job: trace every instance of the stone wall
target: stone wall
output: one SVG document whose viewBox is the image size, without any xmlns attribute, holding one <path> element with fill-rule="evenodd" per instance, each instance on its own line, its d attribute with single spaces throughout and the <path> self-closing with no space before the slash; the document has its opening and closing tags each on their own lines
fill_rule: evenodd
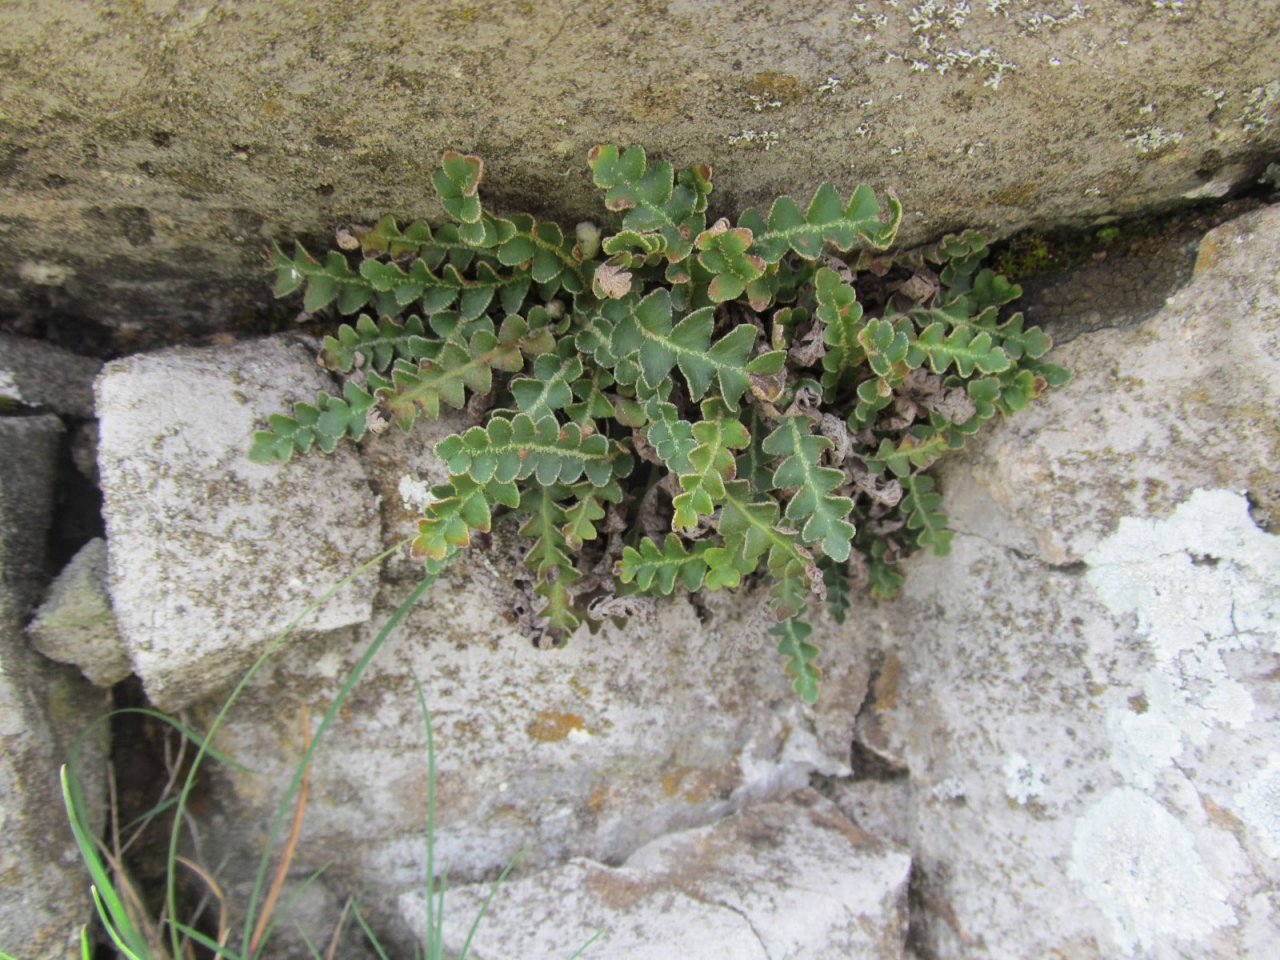
<svg viewBox="0 0 1280 960">
<path fill-rule="evenodd" d="M 1280 652 L 1277 392 L 1280 218 L 1272 205 L 1223 224 L 1200 240 L 1191 281 L 1146 321 L 1085 303 L 1089 328 L 1052 354 L 1074 380 L 975 436 L 941 471 L 944 505 L 957 535 L 950 557 L 914 556 L 899 600 L 855 599 L 845 624 L 815 623 L 827 675 L 816 707 L 802 705 L 787 687 L 749 592 L 674 598 L 653 622 L 576 633 L 564 649 L 536 650 L 519 632 L 518 539 L 500 532 L 456 561 L 407 616 L 343 706 L 310 770 L 310 800 L 290 883 L 331 862 L 297 911 L 310 933 L 327 938 L 345 897 L 357 890 L 377 931 L 406 953 L 422 929 L 427 740 L 414 686 L 421 681 L 434 712 L 437 804 L 436 860 L 459 882 L 493 876 L 526 843 L 522 878 L 500 900 L 479 955 L 566 955 L 599 927 L 622 957 L 660 956 L 664 903 L 736 944 L 727 955 L 753 958 L 843 944 L 856 955 L 903 957 L 907 904 L 912 949 L 925 958 L 1263 956 L 1280 926 L 1275 853 L 1280 843 L 1277 665 Z M 452 426 L 446 418 L 417 435 L 371 437 L 339 458 L 308 457 L 259 473 L 242 461 L 253 416 L 280 407 L 279 387 L 264 386 L 263 367 L 304 395 L 315 368 L 292 336 L 226 347 L 172 350 L 108 364 L 98 382 L 111 592 L 123 653 L 154 697 L 206 728 L 221 701 L 208 695 L 246 668 L 307 591 L 374 550 L 377 502 L 384 541 L 395 542 L 409 526 L 414 482 L 441 469 L 423 441 Z M 294 635 L 252 680 L 214 743 L 246 768 L 218 767 L 198 817 L 203 843 L 228 855 L 220 879 L 234 911 L 246 902 L 273 817 L 304 748 L 306 719 L 332 704 L 350 669 L 412 584 L 402 559 L 383 566 L 381 585 L 334 602 L 335 617 Z M 337 546 L 266 544 L 291 527 L 327 527 Z M 195 398 L 179 408 L 151 385 L 178 380 Z M 164 414 L 177 409 L 200 439 L 181 443 Z M 488 895 L 483 884 L 459 891 L 464 916 Z M 324 501 L 328 521 L 295 516 L 308 497 Z M 235 578 L 241 552 L 252 551 L 254 577 Z M 454 943 L 466 935 L 455 914 L 445 935 Z M 1080 330 L 1079 317 L 1064 307 L 1063 330 Z M 797 924 L 806 909 L 822 912 L 822 923 Z"/>
</svg>

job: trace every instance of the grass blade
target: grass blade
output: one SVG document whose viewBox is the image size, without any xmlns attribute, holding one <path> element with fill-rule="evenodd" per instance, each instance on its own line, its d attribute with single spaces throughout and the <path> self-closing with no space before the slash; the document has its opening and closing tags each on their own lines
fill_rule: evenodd
<svg viewBox="0 0 1280 960">
<path fill-rule="evenodd" d="M 173 921 L 171 925 L 184 936 L 213 952 L 214 956 L 220 960 L 241 960 L 241 956 L 225 945 L 219 943 L 202 932 L 179 921 Z"/>
<path fill-rule="evenodd" d="M 310 765 L 304 767 L 293 823 L 279 863 L 250 943 L 250 954 L 256 954 L 259 945 L 262 941 L 267 924 L 272 915 L 281 889 L 286 879 L 299 836 L 309 791 L 309 777 Z M 309 753 L 312 741 L 310 733 L 308 714 L 304 703 L 302 720 L 304 744 L 304 752 Z"/>
<path fill-rule="evenodd" d="M 569 960 L 575 960 L 584 954 L 587 949 L 601 937 L 604 931 L 599 929 L 590 939 L 569 958 Z"/>
<path fill-rule="evenodd" d="M 380 942 L 366 921 L 357 904 L 354 908 L 354 912 L 357 920 L 364 931 L 370 943 L 381 960 L 389 960 Z"/>
<path fill-rule="evenodd" d="M 428 764 L 427 822 L 426 829 L 426 868 L 427 888 L 426 907 L 427 911 L 426 922 L 428 960 L 436 960 L 441 951 L 437 914 L 442 916 L 444 889 L 440 890 L 440 911 L 435 910 L 434 844 L 435 834 L 435 785 L 436 779 L 433 731 L 430 714 L 419 679 L 415 674 L 413 679 L 424 721 Z"/>
<path fill-rule="evenodd" d="M 473 921 L 458 960 L 465 960 L 474 936 L 492 900 L 510 872 L 528 851 L 529 847 L 525 846 L 515 855 L 492 885 L 489 893 Z"/>
<path fill-rule="evenodd" d="M 341 938 L 343 932 L 348 921 L 353 899 L 349 897 L 344 906 L 334 930 L 327 952 L 325 956 L 325 960 L 336 960 L 337 951 Z"/>
<path fill-rule="evenodd" d="M 99 913 L 110 937 L 120 950 L 128 955 L 151 957 L 147 937 L 135 924 L 132 914 L 117 894 L 112 880 L 99 853 L 96 839 L 91 837 L 86 827 L 87 819 L 78 781 L 70 776 L 70 765 L 65 763 L 60 772 L 63 795 L 70 827 L 92 881 L 91 892 Z"/>
<path fill-rule="evenodd" d="M 281 912 L 283 914 L 288 914 L 294 904 L 311 885 L 318 880 L 331 865 L 332 861 L 325 863 L 310 875 L 306 879 L 287 899 Z M 278 922 L 280 916 L 272 914 L 266 926 L 261 946 L 268 941 Z"/>
<path fill-rule="evenodd" d="M 246 913 L 245 943 L 247 948 L 250 931 L 258 901 L 262 894 L 271 851 L 280 832 L 288 806 L 299 791 L 304 774 L 310 765 L 315 751 L 320 744 L 327 729 L 345 702 L 352 689 L 382 645 L 437 577 L 429 574 L 417 585 L 406 599 L 398 606 L 355 664 L 318 726 L 311 743 L 300 760 L 292 782 L 279 807 L 260 862 L 253 891 Z M 232 699 L 238 696 L 249 680 L 247 675 L 233 692 Z M 265 945 L 265 941 L 258 945 L 258 951 Z M 250 952 L 249 956 L 256 957 L 258 952 Z M 230 704 L 229 700 L 224 713 Z"/>
</svg>

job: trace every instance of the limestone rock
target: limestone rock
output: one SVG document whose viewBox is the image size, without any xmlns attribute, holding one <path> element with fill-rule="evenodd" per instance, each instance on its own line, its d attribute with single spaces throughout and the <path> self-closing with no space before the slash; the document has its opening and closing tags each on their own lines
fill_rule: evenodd
<svg viewBox="0 0 1280 960">
<path fill-rule="evenodd" d="M 83 547 L 57 577 L 28 628 L 34 648 L 51 659 L 77 665 L 91 682 L 100 686 L 110 686 L 132 674 L 132 667 L 117 629 L 107 590 L 107 558 L 105 541 L 99 538 Z"/>
<path fill-rule="evenodd" d="M 0 403 L 10 402 L 81 418 L 90 418 L 94 416 L 93 381 L 102 365 L 99 360 L 80 356 L 47 343 L 0 333 Z"/>
<path fill-rule="evenodd" d="M 32 960 L 65 960 L 79 956 L 79 927 L 90 920 L 92 905 L 87 894 L 88 880 L 66 819 L 58 773 L 77 735 L 107 707 L 104 695 L 92 689 L 73 669 L 50 663 L 30 649 L 21 627 L 43 584 L 44 546 L 50 522 L 55 468 L 63 427 L 55 416 L 0 417 L 0 561 L 0 878 L 0 950 Z M 89 737 L 79 758 L 91 831 L 100 830 L 105 809 L 105 736 Z"/>
<path fill-rule="evenodd" d="M 583 627 L 563 649 L 537 650 L 516 630 L 509 606 L 520 598 L 510 582 L 522 547 L 498 524 L 490 550 L 467 553 L 431 588 L 372 662 L 312 764 L 305 843 L 294 859 L 297 870 L 334 860 L 326 879 L 367 893 L 363 902 L 408 953 L 407 930 L 396 934 L 394 899 L 423 881 L 426 778 L 425 735 L 413 682 L 419 677 L 433 713 L 438 776 L 437 857 L 457 883 L 493 874 L 527 843 L 524 865 L 532 870 L 578 855 L 617 864 L 645 843 L 669 831 L 709 823 L 751 802 L 778 797 L 808 784 L 810 774 L 846 775 L 853 717 L 865 693 L 866 675 L 849 632 L 818 620 L 812 640 L 823 646 L 823 696 L 816 708 L 805 708 L 791 690 L 760 617 L 765 597 L 711 595 L 700 617 L 686 600 L 659 605 L 656 621 L 590 634 Z M 214 812 L 201 827 L 205 842 L 227 850 L 249 848 L 236 862 L 255 857 L 300 751 L 304 705 L 314 714 L 331 699 L 407 584 L 385 588 L 376 617 L 362 628 L 290 648 L 253 680 L 214 743 L 254 772 L 217 768 Z M 216 705 L 198 707 L 195 719 L 206 722 Z M 228 875 L 228 887 L 247 881 Z"/>
<path fill-rule="evenodd" d="M 817 184 L 830 179 L 847 194 L 859 181 L 897 190 L 908 206 L 903 242 L 923 242 L 959 223 L 1000 231 L 1154 208 L 1250 183 L 1280 143 L 1280 82 L 1275 74 L 1274 0 L 1000 0 L 839 5 L 788 0 L 714 6 L 682 0 L 622 5 L 442 5 L 406 17 L 395 3 L 375 2 L 358 14 L 317 4 L 295 9 L 267 0 L 243 0 L 233 17 L 217 6 L 165 3 L 122 10 L 68 0 L 27 1 L 0 10 L 7 129 L 0 137 L 0 206 L 14 213 L 1 234 L 10 254 L 0 268 L 0 309 L 14 310 L 35 297 L 130 332 L 192 333 L 230 325 L 245 309 L 270 302 L 260 263 L 269 238 L 326 236 L 353 217 L 370 223 L 381 214 L 442 219 L 430 185 L 430 169 L 445 148 L 485 153 L 485 194 L 500 212 L 548 211 L 564 226 L 605 214 L 583 160 L 598 142 L 638 143 L 679 166 L 707 162 L 716 170 L 715 214 L 732 215 L 791 191 L 804 206 Z M 168 96 L 159 99 L 143 77 L 164 76 Z"/>
<path fill-rule="evenodd" d="M 830 802 L 805 789 L 780 802 L 756 805 L 710 826 L 669 835 L 638 849 L 619 869 L 580 859 L 499 888 L 471 947 L 475 960 L 515 957 L 569 957 L 598 931 L 602 934 L 589 951 L 618 960 L 662 960 L 669 957 L 756 960 L 779 957 L 849 957 L 896 960 L 904 955 L 910 858 L 847 822 Z M 459 950 L 490 888 L 477 884 L 448 892 L 443 933 L 446 950 Z M 400 898 L 402 913 L 421 938 L 425 930 L 425 896 L 415 891 Z"/>
<path fill-rule="evenodd" d="M 1166 515 L 1200 486 L 1247 490 L 1257 506 L 1280 518 L 1280 434 L 1275 411 L 1280 410 L 1280 279 L 1274 267 L 1280 255 L 1280 212 L 1270 206 L 1210 231 L 1201 243 L 1193 279 L 1156 317 L 1133 329 L 1096 331 L 1053 352 L 1053 361 L 1072 370 L 1075 378 L 980 438 L 942 473 L 949 511 L 957 529 L 980 531 L 1000 543 L 1058 565 L 1078 562 L 1126 516 Z"/>
<path fill-rule="evenodd" d="M 886 752 L 906 760 L 906 822 L 887 816 L 883 783 L 861 796 L 857 782 L 842 785 L 841 807 L 865 826 L 898 836 L 912 849 L 917 893 L 912 937 L 932 957 L 1232 957 L 1271 953 L 1280 925 L 1277 860 L 1280 705 L 1273 690 L 1280 647 L 1280 538 L 1257 525 L 1275 495 L 1277 367 L 1280 357 L 1280 212 L 1271 207 L 1219 228 L 1204 238 L 1194 281 L 1153 318 L 1135 329 L 1084 334 L 1052 358 L 1074 370 L 1076 379 L 990 431 L 946 470 L 944 507 L 959 530 L 951 556 L 913 558 L 895 616 L 881 621 L 886 654 L 901 660 L 892 695 L 867 699 Z"/>
<path fill-rule="evenodd" d="M 307 605 L 376 554 L 379 534 L 374 502 L 359 461 L 350 449 L 296 459 L 285 466 L 253 464 L 245 457 L 254 431 L 271 414 L 332 387 L 307 347 L 288 339 L 274 338 L 214 348 L 190 348 L 136 356 L 109 363 L 96 384 L 100 422 L 99 460 L 107 531 L 111 597 L 116 619 L 135 669 L 154 704 L 170 711 L 207 695 L 236 678 Z M 301 625 L 308 631 L 331 630 L 369 618 L 371 579 L 345 588 Z"/>
</svg>

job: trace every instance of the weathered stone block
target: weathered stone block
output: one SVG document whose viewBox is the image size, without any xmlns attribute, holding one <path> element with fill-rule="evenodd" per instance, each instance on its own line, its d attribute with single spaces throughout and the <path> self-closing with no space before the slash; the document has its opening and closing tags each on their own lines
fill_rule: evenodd
<svg viewBox="0 0 1280 960">
<path fill-rule="evenodd" d="M 504 544 L 501 525 L 490 551 L 472 551 L 458 560 L 412 610 L 358 684 L 313 762 L 305 844 L 295 865 L 335 861 L 326 878 L 366 892 L 364 902 L 394 936 L 394 898 L 423 882 L 426 779 L 425 734 L 413 682 L 420 678 L 434 718 L 439 797 L 437 858 L 459 882 L 492 874 L 526 843 L 528 869 L 580 855 L 615 864 L 663 833 L 713 821 L 749 803 L 780 796 L 806 785 L 812 772 L 845 775 L 854 714 L 865 693 L 866 677 L 851 630 L 818 620 L 813 639 L 823 646 L 824 694 L 816 708 L 806 708 L 791 690 L 760 615 L 766 597 L 712 595 L 700 616 L 686 600 L 660 604 L 656 621 L 590 634 L 582 628 L 563 649 L 537 650 L 517 630 L 510 607 L 520 598 L 511 581 L 518 545 Z M 245 850 L 240 863 L 256 855 L 300 751 L 303 707 L 314 717 L 331 699 L 407 584 L 385 588 L 377 615 L 367 626 L 289 649 L 255 678 L 214 743 L 255 773 L 218 768 L 215 816 L 202 828 L 206 842 Z M 198 718 L 211 716 L 212 704 L 199 708 Z"/>
<path fill-rule="evenodd" d="M 266 644 L 301 614 L 307 605 L 378 552 L 379 530 L 374 501 L 359 460 L 349 448 L 272 467 L 249 462 L 246 455 L 255 427 L 296 400 L 312 401 L 319 390 L 333 387 L 304 344 L 275 338 L 207 349 L 182 349 L 132 357 L 107 364 L 97 384 L 100 425 L 99 458 L 107 529 L 111 596 L 116 619 L 134 666 L 155 705 L 172 710 L 208 695 L 241 675 Z M 301 624 L 306 631 L 330 630 L 368 619 L 373 580 L 367 577 L 339 593 Z"/>
<path fill-rule="evenodd" d="M 1275 503 L 1277 375 L 1280 370 L 1280 215 L 1271 207 L 1214 230 L 1202 242 L 1195 279 L 1155 317 L 1135 329 L 1090 332 L 1052 357 L 1075 371 L 1075 380 L 989 432 L 945 471 L 943 506 L 959 530 L 951 557 L 912 559 L 900 604 L 884 623 L 887 655 L 900 659 L 893 693 L 868 704 L 886 753 L 903 758 L 909 770 L 907 823 L 890 826 L 913 850 L 919 895 L 914 934 L 931 956 L 1013 958 L 1058 954 L 1075 958 L 1200 956 L 1222 958 L 1269 953 L 1280 925 L 1280 905 L 1270 893 L 1280 881 L 1272 850 L 1279 832 L 1280 706 L 1274 682 L 1280 659 L 1280 537 L 1260 527 Z M 874 794 L 860 804 L 853 784 L 846 786 L 842 808 L 890 825 Z"/>
<path fill-rule="evenodd" d="M 106 696 L 92 688 L 71 668 L 55 665 L 31 651 L 22 629 L 28 611 L 44 585 L 45 540 L 49 529 L 55 471 L 63 427 L 55 416 L 0 417 L 0 614 L 0 950 L 31 960 L 68 960 L 79 955 L 79 929 L 91 917 L 87 878 L 65 815 L 58 773 L 80 731 L 106 709 Z M 89 738 L 79 758 L 91 831 L 100 829 L 105 808 L 105 728 L 99 728 L 99 736 Z"/>
<path fill-rule="evenodd" d="M 910 856 L 855 827 L 828 801 L 804 789 L 779 802 L 756 805 L 712 825 L 669 835 L 640 848 L 618 869 L 579 859 L 499 888 L 470 947 L 475 960 L 515 957 L 569 957 L 599 930 L 600 937 L 589 951 L 616 960 L 664 960 L 671 957 L 758 960 L 781 957 L 841 957 L 896 960 L 904 955 Z M 447 950 L 460 950 L 490 888 L 482 884 L 449 890 L 442 938 Z M 401 913 L 422 939 L 425 935 L 425 894 L 413 891 L 400 898 Z"/>
</svg>

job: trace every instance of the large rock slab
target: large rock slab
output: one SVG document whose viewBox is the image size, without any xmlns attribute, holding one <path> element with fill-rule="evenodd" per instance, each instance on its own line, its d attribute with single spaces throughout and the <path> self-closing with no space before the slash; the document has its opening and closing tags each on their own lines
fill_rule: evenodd
<svg viewBox="0 0 1280 960">
<path fill-rule="evenodd" d="M 302 458 L 280 467 L 254 464 L 245 457 L 254 431 L 272 414 L 332 386 L 305 345 L 284 337 L 211 348 L 189 348 L 131 357 L 108 364 L 96 384 L 100 422 L 99 458 L 108 540 L 110 592 L 116 619 L 134 668 L 155 705 L 171 711 L 206 696 L 241 675 L 269 642 L 321 595 L 378 552 L 379 528 L 373 497 L 359 461 L 350 449 Z M 302 624 L 304 630 L 323 631 L 358 623 L 370 616 L 372 580 L 367 577 L 345 588 Z"/>
<path fill-rule="evenodd" d="M 1083 334 L 1053 358 L 1076 371 L 1074 381 L 980 437 L 972 452 L 945 470 L 946 508 L 959 530 L 951 557 L 913 559 L 898 609 L 877 621 L 884 637 L 880 670 L 858 726 L 863 742 L 909 773 L 905 782 L 841 785 L 841 808 L 909 844 L 916 867 L 913 936 L 930 957 L 1238 957 L 1272 953 L 1279 929 L 1276 785 L 1280 762 L 1280 704 L 1274 683 L 1280 657 L 1280 538 L 1262 528 L 1275 497 L 1277 365 L 1280 361 L 1280 212 L 1271 207 L 1219 228 L 1204 238 L 1194 281 L 1140 328 Z M 895 799 L 907 805 L 905 818 L 888 809 Z"/>
<path fill-rule="evenodd" d="M 396 919 L 395 898 L 423 883 L 426 776 L 425 733 L 413 683 L 419 678 L 434 716 L 438 800 L 437 859 L 457 882 L 494 875 L 526 843 L 525 868 L 543 867 L 577 855 L 614 865 L 663 833 L 713 822 L 748 803 L 780 796 L 807 785 L 811 774 L 846 775 L 853 717 L 865 693 L 866 677 L 849 631 L 819 621 L 812 639 L 823 645 L 824 693 L 815 710 L 801 705 L 784 675 L 760 613 L 766 597 L 714 596 L 701 612 L 685 600 L 664 604 L 653 622 L 577 633 L 563 649 L 538 650 L 520 633 L 514 609 L 522 600 L 511 581 L 521 548 L 499 524 L 490 550 L 462 556 L 424 596 L 375 659 L 329 732 L 312 766 L 304 843 L 295 858 L 296 870 L 334 860 L 325 881 L 353 892 L 364 889 L 363 903 L 407 954 L 412 938 Z M 218 768 L 214 811 L 201 828 L 205 843 L 244 851 L 235 861 L 245 865 L 261 851 L 269 824 L 300 754 L 304 716 L 325 710 L 378 627 L 411 584 L 385 587 L 376 617 L 361 628 L 290 648 L 255 677 L 214 743 L 254 773 Z M 245 874 L 227 874 L 228 889 L 249 881 Z M 198 708 L 198 719 L 212 715 L 212 704 Z"/>
<path fill-rule="evenodd" d="M 0 266 L 0 308 L 15 310 L 37 301 L 117 326 L 126 334 L 167 337 L 230 323 L 269 298 L 259 265 L 268 237 L 325 236 L 345 220 L 440 215 L 429 181 L 431 166 L 444 148 L 483 153 L 491 171 L 484 187 L 503 213 L 528 209 L 573 221 L 604 212 L 583 161 L 596 142 L 638 143 L 681 165 L 703 161 L 716 167 L 715 212 L 731 214 L 787 191 L 806 197 L 823 180 L 897 189 L 909 211 L 902 240 L 917 243 L 962 224 L 1007 231 L 1026 225 L 1131 213 L 1191 197 L 1216 196 L 1255 177 L 1280 144 L 1280 84 L 1275 71 L 1277 10 L 1272 0 L 991 0 L 947 3 L 877 0 L 841 5 L 790 0 L 712 5 L 685 0 L 602 5 L 443 4 L 424 9 L 386 0 L 352 8 L 247 0 L 234 8 L 161 2 L 126 9 L 59 0 L 6 3 L 0 19 L 4 127 L 0 134 L 0 237 L 10 254 Z"/>
<path fill-rule="evenodd" d="M 55 467 L 64 428 L 55 416 L 0 417 L 0 560 L 0 879 L 0 950 L 32 960 L 65 960 L 79 956 L 79 930 L 92 916 L 87 877 L 66 819 L 58 773 L 80 731 L 107 709 L 106 696 L 88 685 L 75 669 L 54 664 L 31 651 L 21 627 L 44 582 L 45 541 L 51 521 Z M 105 809 L 105 728 L 98 728 L 101 735 L 88 737 L 79 758 L 91 832 L 100 830 Z"/>
<path fill-rule="evenodd" d="M 619 960 L 663 960 L 670 957 L 763 960 L 781 957 L 854 957 L 867 960 L 899 960 L 904 954 L 910 857 L 849 823 L 830 802 L 805 789 L 780 802 L 757 805 L 710 826 L 669 835 L 643 846 L 616 869 L 580 858 L 499 889 L 470 948 L 475 960 L 515 957 L 568 957 L 600 931 L 589 952 Z M 446 950 L 460 951 L 489 892 L 489 885 L 473 885 L 448 892 L 442 938 Z M 400 899 L 401 912 L 422 941 L 426 939 L 426 895 L 419 890 Z"/>
</svg>

